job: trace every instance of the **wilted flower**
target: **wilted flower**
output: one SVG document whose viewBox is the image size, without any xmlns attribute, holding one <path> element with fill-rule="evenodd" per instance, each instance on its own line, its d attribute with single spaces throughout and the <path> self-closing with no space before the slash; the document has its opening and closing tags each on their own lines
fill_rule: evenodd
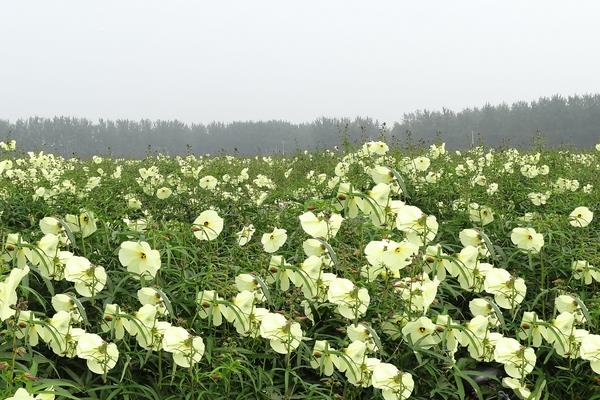
<svg viewBox="0 0 600 400">
<path fill-rule="evenodd" d="M 251 224 L 243 227 L 240 231 L 236 233 L 237 241 L 240 246 L 244 246 L 245 245 L 250 241 L 252 237 L 255 232 L 255 227 Z"/>
</svg>

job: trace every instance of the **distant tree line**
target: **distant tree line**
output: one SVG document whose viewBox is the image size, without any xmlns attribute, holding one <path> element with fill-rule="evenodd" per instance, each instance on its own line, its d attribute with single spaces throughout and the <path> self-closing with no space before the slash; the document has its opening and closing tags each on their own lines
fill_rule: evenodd
<svg viewBox="0 0 600 400">
<path fill-rule="evenodd" d="M 599 141 L 600 125 L 600 94 L 563 97 L 558 95 L 540 98 L 536 101 L 484 106 L 480 108 L 470 108 L 455 112 L 445 109 L 438 111 L 421 110 L 404 115 L 401 122 L 388 126 L 370 118 L 321 118 L 309 123 L 296 124 L 284 121 L 270 121 L 197 124 L 186 124 L 180 121 L 148 120 L 99 120 L 95 122 L 85 119 L 65 117 L 44 118 L 34 117 L 14 121 L 0 120 L 0 139 L 15 138 L 21 149 L 54 152 L 68 156 L 75 155 L 85 157 L 96 153 L 124 157 L 141 157 L 149 153 L 159 152 L 171 154 L 206 153 L 250 154 L 291 153 L 298 150 L 328 148 L 347 143 L 359 143 L 366 140 L 382 138 L 399 145 L 425 145 L 435 141 L 443 141 L 451 148 L 464 148 L 473 144 L 527 146 L 536 137 L 541 137 L 547 145 L 554 146 L 565 144 L 578 147 L 590 147 Z"/>
</svg>

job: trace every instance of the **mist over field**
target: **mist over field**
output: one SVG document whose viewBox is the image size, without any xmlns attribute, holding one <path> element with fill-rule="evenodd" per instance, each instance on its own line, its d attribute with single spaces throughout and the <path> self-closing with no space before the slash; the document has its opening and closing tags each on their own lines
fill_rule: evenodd
<svg viewBox="0 0 600 400">
<path fill-rule="evenodd" d="M 273 0 L 220 2 L 155 1 L 53 2 L 31 0 L 1 4 L 0 42 L 4 56 L 0 68 L 0 139 L 17 138 L 23 149 L 52 151 L 65 155 L 89 156 L 95 153 L 138 158 L 149 152 L 262 154 L 339 146 L 346 138 L 356 143 L 383 135 L 396 143 L 445 141 L 450 148 L 465 148 L 474 144 L 527 146 L 534 136 L 542 136 L 548 145 L 592 146 L 598 140 L 600 77 L 600 57 L 597 48 L 599 3 L 593 1 L 457 2 L 328 1 L 287 4 Z"/>
<path fill-rule="evenodd" d="M 376 138 L 388 140 L 391 145 L 406 147 L 423 147 L 434 143 L 445 142 L 448 148 L 464 149 L 475 145 L 528 147 L 541 144 L 552 147 L 561 146 L 580 148 L 591 147 L 600 140 L 600 95 L 570 96 L 566 98 L 556 95 L 550 98 L 541 98 L 537 101 L 476 107 L 456 112 L 446 109 L 439 111 L 423 110 L 405 114 L 401 122 L 387 123 L 370 118 L 321 118 L 311 122 L 293 123 L 286 121 L 242 121 L 226 123 L 188 124 L 175 120 L 101 120 L 96 121 L 66 117 L 44 118 L 31 118 L 12 122 L 0 120 L 0 132 L 4 132 L 7 138 L 16 138 L 24 150 L 45 150 L 68 156 L 74 155 L 88 157 L 95 154 L 112 155 L 122 157 L 138 157 L 159 152 L 164 154 L 217 153 L 254 155 L 263 154 L 288 154 L 303 150 L 318 150 L 339 147 L 345 143 L 358 144 Z"/>
</svg>

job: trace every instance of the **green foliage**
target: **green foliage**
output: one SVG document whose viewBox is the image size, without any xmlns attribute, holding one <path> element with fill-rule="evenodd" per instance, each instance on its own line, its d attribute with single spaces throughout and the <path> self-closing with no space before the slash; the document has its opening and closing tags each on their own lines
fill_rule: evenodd
<svg viewBox="0 0 600 400">
<path fill-rule="evenodd" d="M 342 157 L 352 165 L 346 178 L 366 198 L 374 184 L 366 169 L 375 163 L 395 169 L 393 177 L 404 187 L 401 199 L 438 218 L 439 228 L 435 240 L 450 259 L 462 250 L 459 231 L 477 226 L 490 253 L 486 261 L 525 280 L 528 290 L 522 303 L 509 311 L 492 304 L 500 322 L 495 331 L 516 338 L 524 311 L 534 311 L 546 322 L 556 317 L 554 302 L 557 295 L 567 293 L 575 296 L 587 322 L 581 327 L 600 334 L 600 282 L 588 284 L 574 278 L 570 263 L 580 259 L 600 267 L 600 226 L 597 215 L 589 227 L 574 228 L 567 217 L 579 205 L 600 213 L 600 158 L 597 152 L 572 152 L 542 149 L 535 165 L 548 165 L 550 174 L 527 178 L 519 171 L 533 153 L 475 148 L 464 154 L 448 154 L 433 158 L 427 172 L 406 172 L 406 161 L 423 154 L 392 149 L 388 156 L 373 159 L 356 156 L 348 146 L 347 153 L 324 152 L 283 157 L 183 157 L 149 156 L 140 160 L 102 159 L 79 161 L 41 155 L 28 156 L 5 153 L 0 159 L 13 160 L 13 174 L 0 173 L 0 243 L 5 254 L 8 234 L 17 233 L 32 246 L 43 237 L 38 221 L 47 216 L 64 221 L 66 214 L 78 215 L 83 208 L 95 214 L 98 229 L 88 237 L 66 229 L 70 244 L 61 247 L 106 269 L 108 278 L 105 288 L 92 297 L 77 296 L 70 281 L 45 279 L 35 266 L 18 289 L 17 313 L 32 310 L 43 320 L 54 313 L 50 299 L 53 293 L 72 293 L 82 318 L 81 327 L 117 344 L 120 354 L 117 365 L 105 375 L 92 374 L 83 359 L 59 357 L 43 343 L 33 347 L 17 335 L 14 317 L 0 324 L 0 398 L 10 397 L 21 386 L 36 394 L 52 387 L 59 398 L 99 400 L 122 399 L 356 399 L 381 398 L 381 391 L 353 386 L 339 370 L 329 378 L 310 366 L 314 340 L 328 340 L 338 350 L 349 345 L 345 330 L 352 322 L 337 313 L 331 304 L 311 304 L 315 324 L 307 321 L 302 290 L 293 286 L 286 292 L 270 280 L 269 255 L 264 252 L 259 237 L 276 227 L 287 229 L 287 242 L 277 253 L 297 269 L 306 258 L 301 246 L 308 237 L 297 220 L 306 210 L 328 214 L 339 212 L 346 217 L 337 235 L 324 243 L 333 259 L 331 272 L 369 290 L 371 300 L 366 316 L 358 319 L 367 323 L 379 350 L 372 355 L 412 375 L 416 384 L 411 399 L 503 399 L 516 397 L 500 383 L 504 372 L 500 363 L 477 361 L 461 346 L 454 359 L 440 346 L 424 348 L 403 338 L 401 319 L 395 319 L 406 306 L 395 291 L 393 276 L 369 280 L 361 273 L 367 263 L 364 252 L 366 244 L 388 237 L 399 241 L 404 235 L 392 227 L 373 224 L 371 215 L 348 218 L 348 208 L 339 208 L 338 182 L 333 171 Z M 225 300 L 236 296 L 235 277 L 241 273 L 255 273 L 266 298 L 263 306 L 301 324 L 305 340 L 290 355 L 277 354 L 263 338 L 241 337 L 231 323 L 216 326 L 198 315 L 197 293 L 213 289 Z M 117 303 L 127 315 L 141 307 L 135 293 L 143 285 L 156 288 L 169 314 L 162 319 L 202 337 L 206 347 L 202 360 L 188 369 L 177 366 L 169 352 L 145 350 L 131 336 L 117 341 L 114 330 L 100 333 L 105 304 Z M 536 399 L 600 399 L 599 377 L 585 360 L 558 356 L 554 347 L 546 343 L 536 351 L 537 363 L 527 382 Z M 458 325 L 470 320 L 469 301 L 485 295 L 466 291 L 450 276 L 441 283 L 428 315 L 449 314 Z M 144 241 L 159 251 L 162 264 L 155 278 L 135 279 L 118 260 L 119 245 L 127 241 Z M 217 240 L 200 242 L 192 233 L 192 222 L 204 210 L 215 208 L 226 223 Z M 539 255 L 524 252 L 511 243 L 511 230 L 522 224 L 544 234 L 545 244 Z M 467 204 L 476 203 L 492 208 L 495 221 L 483 227 L 470 221 Z M 244 247 L 238 245 L 235 233 L 250 223 L 257 233 Z M 535 207 L 528 198 L 529 192 L 552 192 L 546 204 Z M 15 258 L 0 257 L 0 282 L 16 264 Z M 576 179 L 580 185 L 575 191 L 558 189 L 557 178 Z M 220 181 L 216 189 L 202 189 L 198 181 L 209 174 Z M 422 256 L 400 273 L 404 278 L 425 264 Z M 144 219 L 147 226 L 142 232 L 125 223 L 123 219 Z M 140 168 L 157 167 L 159 174 L 145 180 L 140 178 Z M 462 176 L 456 174 L 456 167 L 471 160 L 476 167 Z M 164 200 L 155 196 L 159 187 L 170 187 L 174 193 Z M 127 207 L 130 196 L 141 201 L 141 209 Z M 273 182 L 262 185 L 252 180 L 263 174 Z M 426 180 L 428 172 L 441 173 L 435 182 Z M 249 180 L 240 180 L 242 169 L 248 168 Z M 536 212 L 526 223 L 519 219 L 529 212 Z M 92 177 L 102 177 L 97 187 L 89 183 Z M 490 183 L 498 183 L 497 193 L 489 193 Z M 515 172 L 506 171 L 506 162 L 513 162 Z M 479 175 L 485 175 L 485 184 L 474 183 Z M 122 167 L 120 178 L 110 176 Z"/>
</svg>

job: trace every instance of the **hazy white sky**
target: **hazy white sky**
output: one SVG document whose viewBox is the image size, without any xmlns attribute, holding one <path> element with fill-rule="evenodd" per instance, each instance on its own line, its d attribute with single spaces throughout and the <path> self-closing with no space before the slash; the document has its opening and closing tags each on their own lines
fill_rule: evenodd
<svg viewBox="0 0 600 400">
<path fill-rule="evenodd" d="M 403 113 L 419 109 L 459 108 L 506 101 L 529 100 L 545 95 L 600 92 L 600 1 L 507 1 L 449 1 L 251 0 L 239 1 L 112 0 L 92 1 L 70 0 L 0 1 L 0 118 L 65 115 L 90 118 L 179 119 L 188 122 L 281 119 L 304 121 L 323 116 L 370 116 L 386 121 L 400 120 Z"/>
</svg>

